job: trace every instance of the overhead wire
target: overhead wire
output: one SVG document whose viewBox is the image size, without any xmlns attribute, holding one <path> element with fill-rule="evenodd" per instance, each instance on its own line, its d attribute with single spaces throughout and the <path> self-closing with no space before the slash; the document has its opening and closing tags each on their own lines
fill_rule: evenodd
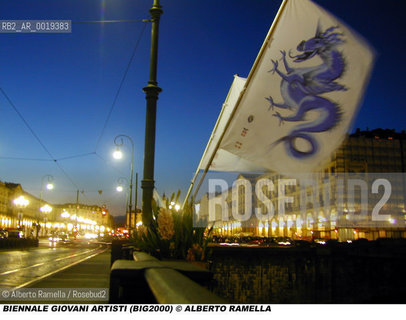
<svg viewBox="0 0 406 320">
<path fill-rule="evenodd" d="M 108 124 L 113 111 L 126 78 L 146 28 L 146 24 L 145 23 L 139 35 L 130 58 L 120 82 L 119 86 L 117 90 L 103 126 L 101 133 L 97 141 L 96 146 L 93 152 L 63 157 L 59 158 L 55 158 L 39 137 L 7 94 L 4 89 L 0 87 L 1 92 L 9 104 L 23 122 L 33 136 L 48 155 L 50 159 L 36 158 L 0 157 L 0 159 L 34 161 L 53 161 L 64 175 L 78 191 L 80 188 L 61 165 L 59 161 L 88 156 L 91 155 L 95 155 L 107 164 L 107 161 L 96 152 Z M 117 23 L 140 22 L 151 22 L 147 19 L 142 19 L 138 20 L 116 20 L 72 21 L 74 23 Z M 82 190 L 82 195 L 87 198 Z"/>
<path fill-rule="evenodd" d="M 143 28 L 142 28 L 138 38 L 134 47 L 133 51 L 126 68 L 121 80 L 118 88 L 115 95 L 111 106 L 108 113 L 102 129 L 97 141 L 96 144 L 94 151 L 96 152 L 103 136 L 111 116 L 117 101 L 127 75 L 130 68 L 136 52 L 137 50 L 143 35 L 146 28 L 146 24 L 144 24 Z"/>
<path fill-rule="evenodd" d="M 29 130 L 30 132 L 42 147 L 44 150 L 48 155 L 50 159 L 49 161 L 53 161 L 69 181 L 78 189 L 79 189 L 79 187 L 57 161 L 55 158 L 36 133 L 35 132 L 28 122 L 24 117 L 10 98 L 6 93 L 3 88 L 0 87 L 0 90 L 3 95 L 25 125 Z"/>
<path fill-rule="evenodd" d="M 20 118 L 24 123 L 34 137 L 39 143 L 52 160 L 54 160 L 54 157 L 35 132 L 19 111 L 15 105 L 11 100 L 4 90 L 0 86 L 0 90 L 10 105 L 14 110 Z"/>
<path fill-rule="evenodd" d="M 49 162 L 53 161 L 52 159 L 36 158 L 32 158 L 16 157 L 12 157 L 0 156 L 0 159 L 3 160 L 14 160 L 31 161 L 45 161 Z"/>
<path fill-rule="evenodd" d="M 85 157 L 90 155 L 94 155 L 96 153 L 94 152 L 90 152 L 86 153 L 80 154 L 70 156 L 62 157 L 54 160 L 56 161 L 60 161 L 72 159 L 77 158 Z"/>
</svg>

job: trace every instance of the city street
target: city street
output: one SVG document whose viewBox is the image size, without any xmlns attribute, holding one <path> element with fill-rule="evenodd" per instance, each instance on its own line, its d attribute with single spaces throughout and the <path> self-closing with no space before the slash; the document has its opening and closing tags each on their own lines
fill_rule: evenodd
<svg viewBox="0 0 406 320">
<path fill-rule="evenodd" d="M 37 248 L 33 248 L 22 250 L 4 250 L 0 251 L 0 287 L 7 288 L 20 288 L 28 286 L 34 283 L 80 262 L 88 259 L 106 250 L 107 246 L 96 242 L 92 243 L 87 241 L 81 242 L 74 242 L 67 244 L 54 244 L 46 240 L 42 240 Z"/>
</svg>

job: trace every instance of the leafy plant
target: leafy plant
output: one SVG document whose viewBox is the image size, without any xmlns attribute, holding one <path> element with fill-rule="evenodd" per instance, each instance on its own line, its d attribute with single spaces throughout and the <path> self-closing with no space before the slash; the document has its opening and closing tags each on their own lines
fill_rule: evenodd
<svg viewBox="0 0 406 320">
<path fill-rule="evenodd" d="M 160 259 L 186 259 L 190 261 L 203 261 L 207 258 L 206 253 L 207 245 L 213 228 L 201 228 L 193 227 L 193 200 L 187 203 L 183 209 L 176 211 L 171 204 L 177 202 L 180 195 L 180 190 L 176 196 L 172 194 L 171 198 L 164 201 L 164 205 L 159 207 L 154 200 L 152 207 L 153 213 L 153 218 L 151 224 L 147 227 L 143 226 L 139 226 L 132 239 L 139 250 L 146 252 Z"/>
</svg>

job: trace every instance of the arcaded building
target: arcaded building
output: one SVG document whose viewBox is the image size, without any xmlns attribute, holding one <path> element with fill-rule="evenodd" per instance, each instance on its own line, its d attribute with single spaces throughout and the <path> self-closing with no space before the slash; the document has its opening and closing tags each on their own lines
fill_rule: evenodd
<svg viewBox="0 0 406 320">
<path fill-rule="evenodd" d="M 214 233 L 226 236 L 242 236 L 247 235 L 265 237 L 284 236 L 296 239 L 336 239 L 343 241 L 361 238 L 372 240 L 384 237 L 397 238 L 406 236 L 405 220 L 406 210 L 406 181 L 405 177 L 406 135 L 404 131 L 400 133 L 390 130 L 377 129 L 370 131 L 358 131 L 348 136 L 343 144 L 332 156 L 329 162 L 312 175 L 290 176 L 268 173 L 260 175 L 239 175 L 234 186 L 223 192 L 212 195 L 207 194 L 203 196 L 199 204 L 198 220 L 214 225 Z"/>
</svg>

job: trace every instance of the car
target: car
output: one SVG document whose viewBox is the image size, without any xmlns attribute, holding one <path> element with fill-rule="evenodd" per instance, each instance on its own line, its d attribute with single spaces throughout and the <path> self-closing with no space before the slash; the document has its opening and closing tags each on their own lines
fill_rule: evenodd
<svg viewBox="0 0 406 320">
<path fill-rule="evenodd" d="M 321 245 L 325 245 L 327 241 L 326 239 L 318 238 L 316 239 L 314 239 L 313 242 Z"/>
<path fill-rule="evenodd" d="M 259 238 L 255 238 L 253 239 L 248 241 L 247 243 L 250 244 L 260 245 L 264 243 L 264 239 Z"/>
<path fill-rule="evenodd" d="M 294 244 L 294 242 L 291 238 L 287 237 L 278 237 L 276 238 L 276 242 L 278 245 L 289 246 L 290 246 Z"/>
<path fill-rule="evenodd" d="M 264 239 L 264 243 L 268 245 L 273 245 L 277 243 L 277 237 L 267 237 Z"/>
<path fill-rule="evenodd" d="M 64 242 L 65 243 L 70 241 L 69 238 L 70 237 L 66 234 L 62 234 L 58 237 L 60 237 L 60 241 Z"/>
<path fill-rule="evenodd" d="M 69 239 L 68 235 L 63 232 L 61 233 L 51 233 L 48 238 L 49 241 L 52 242 L 57 243 L 62 242 L 60 243 L 65 243 L 69 241 Z"/>
<path fill-rule="evenodd" d="M 23 238 L 24 236 L 24 234 L 22 230 L 18 229 L 6 229 L 6 238 L 10 238 L 14 239 Z"/>
<path fill-rule="evenodd" d="M 47 239 L 51 242 L 55 242 L 55 243 L 60 241 L 62 239 L 57 236 L 52 236 Z"/>
</svg>

